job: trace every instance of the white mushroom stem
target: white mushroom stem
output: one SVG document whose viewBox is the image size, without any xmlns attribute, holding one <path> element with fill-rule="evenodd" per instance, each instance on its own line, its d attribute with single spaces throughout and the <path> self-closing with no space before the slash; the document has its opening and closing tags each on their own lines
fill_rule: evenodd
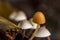
<svg viewBox="0 0 60 40">
<path fill-rule="evenodd" d="M 32 35 L 29 39 L 29 40 L 33 40 L 33 39 L 37 33 L 39 29 L 38 26 L 40 25 L 37 25 L 37 27 Z"/>
</svg>

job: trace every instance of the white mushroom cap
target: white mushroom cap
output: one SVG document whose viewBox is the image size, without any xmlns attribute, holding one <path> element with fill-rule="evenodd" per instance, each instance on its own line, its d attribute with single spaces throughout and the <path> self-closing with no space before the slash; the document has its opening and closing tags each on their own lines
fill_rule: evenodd
<svg viewBox="0 0 60 40">
<path fill-rule="evenodd" d="M 17 12 L 14 11 L 14 12 L 10 14 L 9 18 L 12 20 L 14 20 L 16 18 Z"/>
<path fill-rule="evenodd" d="M 22 21 L 18 24 L 18 28 L 19 27 L 23 29 L 31 29 L 33 27 L 30 23 L 29 21 L 25 20 L 23 21 Z"/>
<path fill-rule="evenodd" d="M 18 21 L 26 20 L 27 18 L 24 12 L 23 11 L 19 11 L 17 17 L 16 15 L 15 21 L 19 22 Z"/>
<path fill-rule="evenodd" d="M 47 37 L 51 35 L 51 34 L 48 29 L 44 28 L 46 27 L 41 27 L 36 36 L 37 37 Z"/>
<path fill-rule="evenodd" d="M 33 29 L 36 29 L 38 24 L 33 22 L 33 18 L 32 18 L 29 20 L 33 26 L 32 30 Z M 37 27 L 40 28 L 40 25 Z"/>
</svg>

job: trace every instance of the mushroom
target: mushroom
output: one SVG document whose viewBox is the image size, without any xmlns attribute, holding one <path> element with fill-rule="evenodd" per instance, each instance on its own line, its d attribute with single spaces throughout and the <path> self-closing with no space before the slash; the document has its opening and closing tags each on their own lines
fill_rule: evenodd
<svg viewBox="0 0 60 40">
<path fill-rule="evenodd" d="M 50 40 L 49 36 L 51 35 L 51 34 L 48 29 L 44 26 L 40 28 L 35 37 L 38 37 L 43 38 L 47 37 L 48 40 Z"/>
<path fill-rule="evenodd" d="M 33 22 L 37 24 L 38 24 L 36 29 L 35 30 L 35 31 L 29 39 L 30 40 L 34 40 L 32 39 L 37 36 L 34 35 L 36 35 L 38 31 L 39 33 L 39 29 L 38 26 L 42 24 L 45 24 L 46 22 L 46 21 L 45 17 L 43 13 L 38 11 L 38 13 L 37 11 L 33 17 Z M 38 35 L 39 35 L 40 34 L 38 34 Z M 48 38 L 48 40 L 49 40 L 49 39 Z"/>
<path fill-rule="evenodd" d="M 44 14 L 41 12 L 36 12 L 34 16 L 33 17 L 33 22 L 37 23 L 38 24 L 44 24 L 46 22 Z"/>
<path fill-rule="evenodd" d="M 23 11 L 19 11 L 15 19 L 15 21 L 19 22 L 20 21 L 28 19 L 27 18 L 24 12 Z"/>
<path fill-rule="evenodd" d="M 29 29 L 33 28 L 32 27 L 31 23 L 27 20 L 23 20 L 25 21 L 21 21 L 18 25 L 18 27 L 20 27 L 23 31 L 23 40 L 25 36 L 25 30 Z"/>
</svg>

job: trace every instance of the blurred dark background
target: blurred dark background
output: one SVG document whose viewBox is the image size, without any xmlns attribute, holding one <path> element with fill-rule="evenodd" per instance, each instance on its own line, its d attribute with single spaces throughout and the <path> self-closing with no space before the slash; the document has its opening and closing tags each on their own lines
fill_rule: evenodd
<svg viewBox="0 0 60 40">
<path fill-rule="evenodd" d="M 4 13 L 0 11 L 0 14 L 1 16 L 8 18 L 7 16 L 12 12 L 13 9 L 12 8 L 15 8 L 19 10 L 23 10 L 25 12 L 29 20 L 33 15 L 36 11 L 42 11 L 44 14 L 46 18 L 46 24 L 48 29 L 49 29 L 50 32 L 51 32 L 51 40 L 60 40 L 60 0 L 0 0 L 1 1 L 0 4 L 1 4 L 1 2 L 3 2 L 3 4 L 6 6 L 6 5 L 9 5 L 10 4 L 11 6 L 9 6 L 9 8 L 7 8 L 8 6 L 7 7 L 3 7 L 4 9 L 3 11 L 4 11 Z M 8 4 L 8 3 L 10 3 Z M 0 7 L 2 7 L 0 6 Z M 11 6 L 13 6 L 11 7 Z M 1 9 L 1 8 L 0 8 Z M 10 9 L 9 9 L 10 8 Z M 5 14 L 4 14 L 5 13 Z"/>
</svg>

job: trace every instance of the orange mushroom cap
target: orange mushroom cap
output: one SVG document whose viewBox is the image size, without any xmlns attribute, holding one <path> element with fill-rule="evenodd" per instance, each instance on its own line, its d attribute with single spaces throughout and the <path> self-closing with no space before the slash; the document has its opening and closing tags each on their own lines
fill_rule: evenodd
<svg viewBox="0 0 60 40">
<path fill-rule="evenodd" d="M 44 24 L 46 22 L 44 14 L 41 12 L 36 12 L 34 16 L 33 17 L 33 22 L 37 23 L 38 24 Z"/>
</svg>

